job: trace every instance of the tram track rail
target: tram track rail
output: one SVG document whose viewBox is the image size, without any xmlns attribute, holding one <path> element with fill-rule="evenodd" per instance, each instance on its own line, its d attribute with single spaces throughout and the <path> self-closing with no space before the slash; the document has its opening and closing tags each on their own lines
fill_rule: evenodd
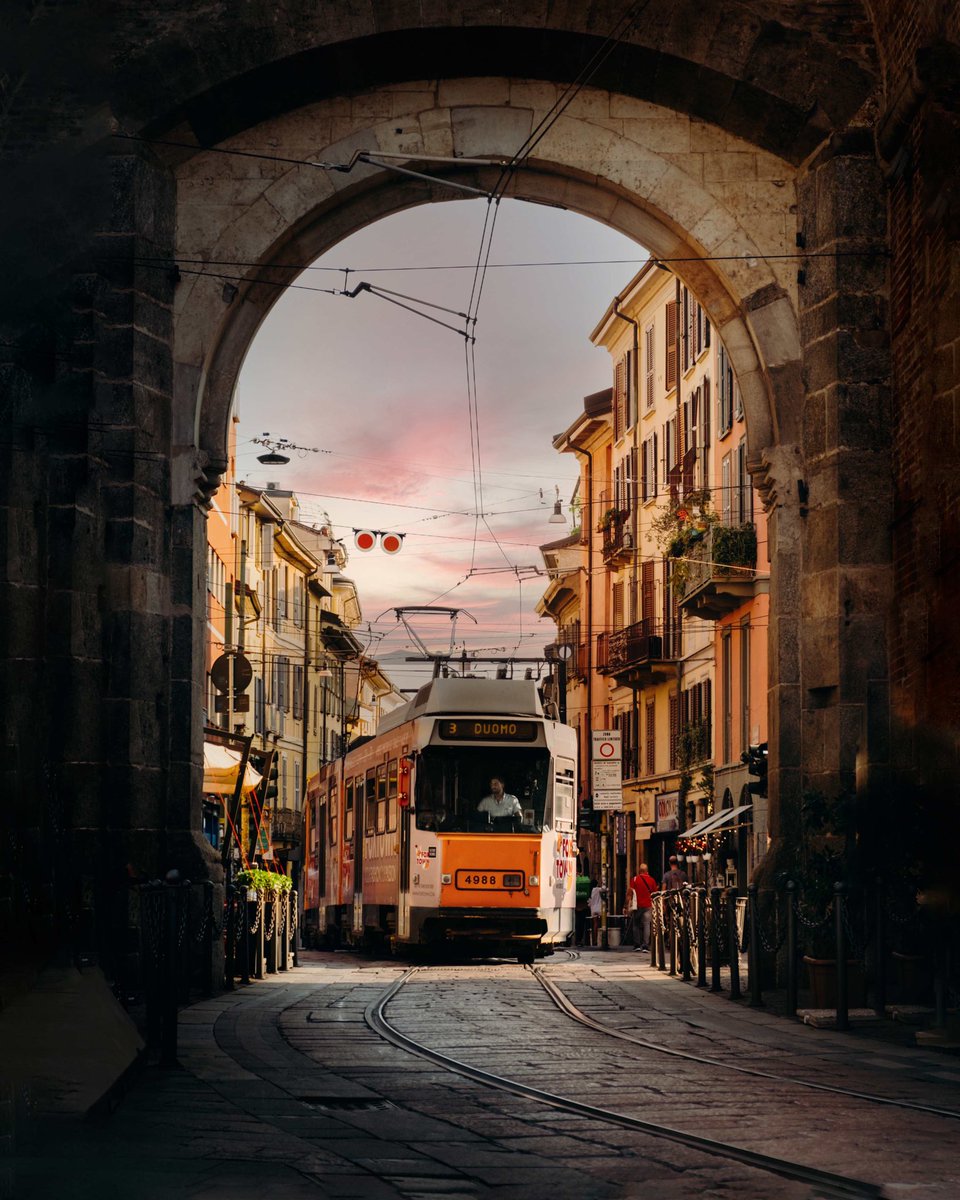
<svg viewBox="0 0 960 1200">
<path fill-rule="evenodd" d="M 529 969 L 559 1010 L 571 1019 L 594 1031 L 660 1054 L 773 1082 L 792 1085 L 885 1106 L 898 1108 L 960 1121 L 960 1111 L 930 1105 L 895 1097 L 888 1097 L 810 1080 L 732 1063 L 724 1059 L 698 1054 L 659 1044 L 601 1022 L 582 1011 L 540 967 Z"/>
<path fill-rule="evenodd" d="M 730 1143 L 585 1103 L 506 1078 L 435 1050 L 400 1031 L 386 1017 L 386 1008 L 404 987 L 424 971 L 415 966 L 406 972 L 368 1005 L 363 1018 L 369 1028 L 395 1047 L 484 1086 L 537 1102 L 548 1107 L 647 1135 L 716 1157 L 724 1158 L 779 1177 L 809 1185 L 818 1200 L 857 1200 L 885 1196 L 881 1185 L 779 1158 Z"/>
</svg>

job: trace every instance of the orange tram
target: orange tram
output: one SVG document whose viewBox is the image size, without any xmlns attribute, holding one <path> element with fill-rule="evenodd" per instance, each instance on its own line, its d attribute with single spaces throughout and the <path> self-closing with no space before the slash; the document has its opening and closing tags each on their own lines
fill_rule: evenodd
<svg viewBox="0 0 960 1200">
<path fill-rule="evenodd" d="M 376 735 L 352 746 L 341 759 L 326 765 L 308 781 L 304 881 L 304 933 L 307 944 L 452 948 L 484 955 L 513 956 L 526 963 L 550 953 L 574 931 L 577 733 L 569 726 L 546 719 L 534 681 L 436 678 L 421 689 L 412 700 L 383 719 Z"/>
</svg>

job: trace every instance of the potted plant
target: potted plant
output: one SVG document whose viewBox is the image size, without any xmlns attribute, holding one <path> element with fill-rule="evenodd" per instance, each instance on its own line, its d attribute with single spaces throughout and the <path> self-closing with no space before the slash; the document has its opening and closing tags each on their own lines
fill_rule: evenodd
<svg viewBox="0 0 960 1200">
<path fill-rule="evenodd" d="M 689 492 L 682 499 L 674 498 L 670 503 L 653 521 L 648 540 L 655 538 L 663 554 L 671 560 L 670 585 L 678 597 L 682 597 L 685 593 L 691 572 L 689 558 L 694 547 L 706 537 L 710 529 L 719 523 L 721 517 L 712 509 L 710 489 L 705 488 Z"/>
</svg>

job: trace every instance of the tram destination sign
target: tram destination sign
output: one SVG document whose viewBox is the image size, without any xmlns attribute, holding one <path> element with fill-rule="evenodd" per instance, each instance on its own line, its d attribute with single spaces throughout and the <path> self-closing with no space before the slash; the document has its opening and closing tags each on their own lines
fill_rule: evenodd
<svg viewBox="0 0 960 1200">
<path fill-rule="evenodd" d="M 445 719 L 438 722 L 437 730 L 440 738 L 447 741 L 533 742 L 537 740 L 539 728 L 537 722 L 508 719 L 485 718 L 459 718 L 455 720 Z"/>
</svg>

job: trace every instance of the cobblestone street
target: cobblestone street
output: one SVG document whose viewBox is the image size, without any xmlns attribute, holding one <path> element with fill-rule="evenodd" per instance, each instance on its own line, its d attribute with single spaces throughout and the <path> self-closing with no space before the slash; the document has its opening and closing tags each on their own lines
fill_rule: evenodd
<svg viewBox="0 0 960 1200">
<path fill-rule="evenodd" d="M 179 1071 L 144 1070 L 111 1115 L 81 1124 L 43 1125 L 8 1168 L 2 1195 L 12 1197 L 229 1197 L 240 1200 L 273 1190 L 287 1197 L 547 1197 L 816 1196 L 830 1193 L 651 1135 L 495 1090 L 389 1045 L 365 1023 L 365 1012 L 405 971 L 404 965 L 309 952 L 294 973 L 196 1004 L 181 1014 Z M 933 1108 L 960 1111 L 960 1063 L 947 1056 L 796 1025 L 670 980 L 630 953 L 586 953 L 578 958 L 557 955 L 543 970 L 591 1018 L 650 1043 L 649 1049 L 582 1027 L 560 1012 L 529 970 L 497 963 L 425 968 L 413 974 L 386 1009 L 388 1018 L 402 1033 L 451 1057 L 562 1097 L 884 1186 L 887 1197 L 954 1197 L 960 1190 L 955 1119 L 735 1072 L 723 1064 Z M 666 1057 L 658 1045 L 692 1057 Z"/>
</svg>

